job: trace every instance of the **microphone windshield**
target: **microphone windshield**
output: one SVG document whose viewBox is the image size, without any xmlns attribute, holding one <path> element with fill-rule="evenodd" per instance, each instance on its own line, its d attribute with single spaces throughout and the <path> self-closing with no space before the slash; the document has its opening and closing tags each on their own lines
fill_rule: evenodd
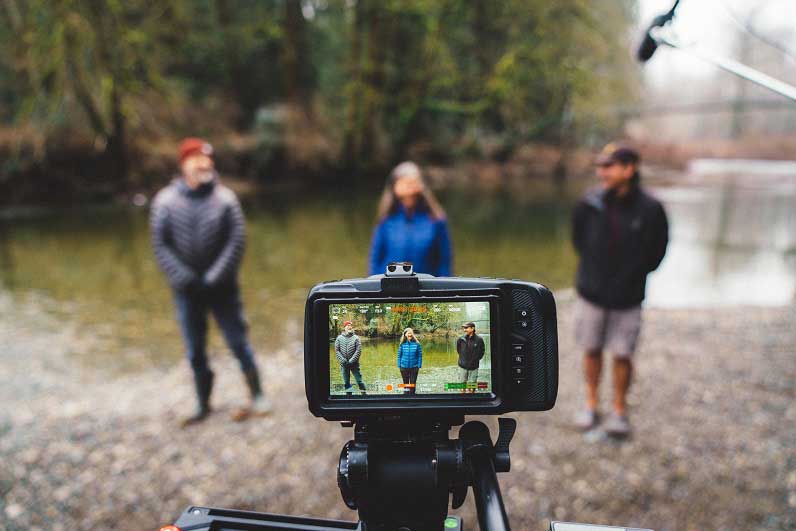
<svg viewBox="0 0 796 531">
<path fill-rule="evenodd" d="M 649 30 L 645 34 L 644 38 L 639 47 L 637 53 L 637 59 L 642 62 L 648 61 L 652 56 L 656 50 L 658 46 L 657 42 L 651 37 Z"/>
</svg>

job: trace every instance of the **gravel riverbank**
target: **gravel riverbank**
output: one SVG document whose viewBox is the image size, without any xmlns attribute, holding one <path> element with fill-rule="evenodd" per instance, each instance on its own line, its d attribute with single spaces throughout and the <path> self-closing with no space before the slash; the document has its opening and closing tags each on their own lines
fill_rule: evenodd
<svg viewBox="0 0 796 531">
<path fill-rule="evenodd" d="M 274 351 L 258 345 L 267 391 L 277 408 L 271 416 L 242 423 L 231 423 L 228 413 L 246 397 L 234 359 L 221 351 L 213 361 L 219 378 L 214 401 L 218 413 L 202 425 L 181 431 L 177 419 L 194 405 L 187 365 L 120 376 L 102 373 L 78 363 L 73 353 L 91 340 L 93 333 L 47 310 L 47 300 L 0 295 L 0 530 L 155 529 L 174 520 L 187 505 L 210 505 L 354 520 L 357 514 L 343 506 L 336 484 L 335 469 L 341 445 L 352 436 L 351 430 L 313 418 L 305 407 L 302 340 L 296 330 Z M 515 414 L 520 426 L 512 444 L 512 472 L 499 477 L 514 530 L 544 530 L 551 519 L 643 527 L 659 530 L 796 530 L 796 320 L 793 307 L 689 310 L 648 310 L 637 361 L 637 375 L 631 396 L 634 437 L 623 444 L 573 431 L 568 423 L 582 402 L 580 356 L 572 342 L 571 294 L 559 294 L 560 388 L 558 405 L 549 413 Z M 478 527 L 471 495 L 460 512 L 469 530 Z M 605 386 L 602 399 L 607 409 L 610 387 Z M 497 421 L 487 418 L 495 436 Z"/>
</svg>

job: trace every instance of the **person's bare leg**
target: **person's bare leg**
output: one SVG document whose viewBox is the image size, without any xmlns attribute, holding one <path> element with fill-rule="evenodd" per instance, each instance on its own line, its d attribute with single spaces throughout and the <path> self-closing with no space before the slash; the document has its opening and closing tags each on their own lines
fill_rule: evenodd
<svg viewBox="0 0 796 531">
<path fill-rule="evenodd" d="M 586 386 L 586 405 L 589 410 L 596 411 L 598 406 L 598 391 L 602 367 L 602 353 L 599 349 L 595 351 L 586 351 L 584 358 L 584 374 Z"/>
<path fill-rule="evenodd" d="M 614 358 L 613 365 L 614 408 L 615 413 L 620 416 L 625 416 L 627 403 L 626 398 L 631 383 L 632 375 L 632 363 L 630 359 L 624 358 Z"/>
<path fill-rule="evenodd" d="M 585 352 L 583 369 L 586 388 L 586 408 L 576 415 L 574 423 L 577 428 L 582 431 L 587 431 L 596 427 L 600 420 L 597 412 L 598 404 L 598 391 L 602 367 L 602 354 L 601 350 L 589 350 Z"/>
</svg>

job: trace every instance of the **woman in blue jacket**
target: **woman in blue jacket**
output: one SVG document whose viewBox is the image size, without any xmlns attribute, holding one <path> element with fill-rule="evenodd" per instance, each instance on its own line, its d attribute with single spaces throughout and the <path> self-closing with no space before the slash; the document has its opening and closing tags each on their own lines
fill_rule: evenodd
<svg viewBox="0 0 796 531">
<path fill-rule="evenodd" d="M 374 231 L 369 256 L 369 274 L 384 274 L 387 263 L 405 261 L 413 263 L 415 272 L 431 274 L 435 276 L 450 276 L 452 272 L 452 258 L 451 245 L 445 212 L 423 180 L 420 168 L 412 162 L 402 162 L 390 174 L 379 204 L 378 215 L 378 223 Z"/>
<path fill-rule="evenodd" d="M 421 345 L 415 336 L 412 328 L 406 328 L 403 333 L 397 352 L 397 364 L 401 374 L 404 386 L 404 394 L 415 394 L 416 390 L 416 383 L 419 370 L 422 366 L 422 349 Z"/>
</svg>

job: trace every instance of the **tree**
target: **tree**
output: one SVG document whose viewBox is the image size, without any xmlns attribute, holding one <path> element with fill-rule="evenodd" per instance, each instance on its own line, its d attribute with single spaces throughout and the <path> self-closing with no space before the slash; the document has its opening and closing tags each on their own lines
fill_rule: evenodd
<svg viewBox="0 0 796 531">
<path fill-rule="evenodd" d="M 92 134 L 94 145 L 100 146 L 105 156 L 107 174 L 118 180 L 126 179 L 128 172 L 128 123 L 137 117 L 133 97 L 161 84 L 160 58 L 164 51 L 163 26 L 173 17 L 172 3 L 141 0 L 121 1 L 83 0 L 32 0 L 16 7 L 18 14 L 10 18 L 21 34 L 12 47 L 14 68 L 25 82 L 26 96 L 21 98 L 20 117 L 56 130 L 65 124 L 74 129 L 76 122 L 83 121 Z M 72 111 L 73 107 L 82 111 L 82 120 L 77 119 Z"/>
</svg>

